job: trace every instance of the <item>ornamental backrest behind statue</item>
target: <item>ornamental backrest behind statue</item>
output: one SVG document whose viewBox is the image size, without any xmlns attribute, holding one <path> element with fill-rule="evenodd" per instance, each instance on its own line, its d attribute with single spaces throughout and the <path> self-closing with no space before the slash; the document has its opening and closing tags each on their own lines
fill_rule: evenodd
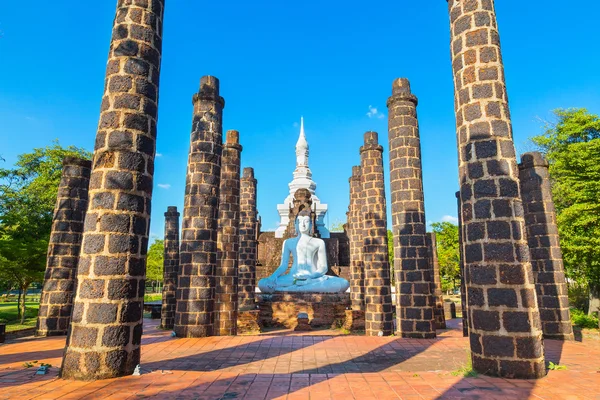
<svg viewBox="0 0 600 400">
<path fill-rule="evenodd" d="M 297 236 L 284 241 L 280 265 L 271 276 L 261 279 L 257 284 L 262 293 L 287 292 L 336 293 L 344 293 L 349 287 L 349 282 L 343 278 L 326 275 L 328 269 L 325 242 L 321 239 L 310 236 L 312 225 L 310 211 L 305 209 L 298 213 L 295 223 Z M 289 272 L 285 273 L 288 268 L 290 256 L 294 260 Z"/>
</svg>

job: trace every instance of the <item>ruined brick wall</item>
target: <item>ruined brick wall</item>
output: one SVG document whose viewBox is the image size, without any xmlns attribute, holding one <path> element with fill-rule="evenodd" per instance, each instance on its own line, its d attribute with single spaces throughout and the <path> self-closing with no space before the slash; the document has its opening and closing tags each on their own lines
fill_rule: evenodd
<svg viewBox="0 0 600 400">
<path fill-rule="evenodd" d="M 175 320 L 176 304 L 176 294 L 179 265 L 179 220 L 180 214 L 175 206 L 169 206 L 165 215 L 164 249 L 163 266 L 163 285 L 161 315 L 161 327 L 164 329 L 173 329 Z"/>
<path fill-rule="evenodd" d="M 351 293 L 352 309 L 356 311 L 364 311 L 364 268 L 362 252 L 363 248 L 363 236 L 362 205 L 363 201 L 362 194 L 362 174 L 360 166 L 352 166 L 352 175 L 349 180 L 350 188 L 350 198 L 348 223 L 350 243 L 349 249 L 350 251 L 350 287 Z"/>
<path fill-rule="evenodd" d="M 239 278 L 238 303 L 239 301 L 238 309 L 254 305 L 254 300 L 255 288 L 257 283 L 256 276 L 257 252 L 258 252 L 257 229 L 257 181 L 254 176 L 254 172 L 253 168 L 244 168 L 242 177 L 240 183 L 240 205 L 239 244 L 238 272 Z"/>
<path fill-rule="evenodd" d="M 390 176 L 395 274 L 397 331 L 404 338 L 432 338 L 436 336 L 434 320 L 435 300 L 432 291 L 433 276 L 426 243 L 426 226 L 424 202 L 420 138 L 416 107 L 418 99 L 411 92 L 410 84 L 407 79 L 401 78 L 394 81 L 392 87 L 392 96 L 387 100 Z"/>
<path fill-rule="evenodd" d="M 154 167 L 160 63 L 161 58 L 164 0 L 146 1 L 118 0 L 111 41 L 100 118 L 96 139 L 94 157 L 89 189 L 89 203 L 85 221 L 77 278 L 78 285 L 73 310 L 71 327 L 61 373 L 63 378 L 89 380 L 118 377 L 131 374 L 140 361 L 140 347 L 142 331 L 142 308 L 145 284 L 145 273 Z"/>
<path fill-rule="evenodd" d="M 47 255 L 47 262 L 36 328 L 36 336 L 47 336 L 66 335 L 70 321 L 72 311 L 74 291 L 85 216 L 88 205 L 88 191 L 91 169 L 91 161 L 73 157 L 64 157 L 62 173 L 58 189 Z"/>
<path fill-rule="evenodd" d="M 459 154 L 459 173 L 461 192 L 465 266 L 471 349 L 474 369 L 481 373 L 511 378 L 538 378 L 545 375 L 545 369 L 540 319 L 527 243 L 514 146 L 494 4 L 493 0 L 448 0 L 451 25 L 451 46 L 455 93 L 455 105 Z"/>
<path fill-rule="evenodd" d="M 330 235 L 331 239 L 335 239 L 338 243 L 337 252 L 337 265 L 342 266 L 346 266 L 346 267 L 350 265 L 350 251 L 349 249 L 350 245 L 349 241 L 349 237 L 346 231 L 344 232 L 331 232 Z"/>
<path fill-rule="evenodd" d="M 568 293 L 556 219 L 556 214 L 552 197 L 548 164 L 540 152 L 523 153 L 519 167 L 521 190 L 525 214 L 526 227 L 541 319 L 544 337 L 549 339 L 572 340 L 573 334 L 569 308 Z"/>
<path fill-rule="evenodd" d="M 222 115 L 225 101 L 219 94 L 219 80 L 212 76 L 203 76 L 200 81 L 200 91 L 192 97 L 194 108 L 185 195 L 180 256 L 180 271 L 177 290 L 177 310 L 174 330 L 178 337 L 199 337 L 212 336 L 214 332 L 215 286 L 215 271 L 217 259 L 217 228 L 222 148 Z"/>
<path fill-rule="evenodd" d="M 239 144 L 239 131 L 231 130 L 226 132 L 226 138 L 223 150 L 220 186 L 220 195 L 217 242 L 216 295 L 215 334 L 223 336 L 237 334 L 238 286 L 239 227 L 240 215 L 240 160 L 242 148 Z"/>
<path fill-rule="evenodd" d="M 365 275 L 364 281 L 365 287 L 365 331 L 367 336 L 391 335 L 393 331 L 390 271 L 388 254 L 386 205 L 382 155 L 383 149 L 378 142 L 378 136 L 376 132 L 367 132 L 364 136 L 364 144 L 360 149 L 362 177 L 361 181 L 364 203 L 361 210 L 363 223 L 363 247 L 362 251 Z"/>
</svg>

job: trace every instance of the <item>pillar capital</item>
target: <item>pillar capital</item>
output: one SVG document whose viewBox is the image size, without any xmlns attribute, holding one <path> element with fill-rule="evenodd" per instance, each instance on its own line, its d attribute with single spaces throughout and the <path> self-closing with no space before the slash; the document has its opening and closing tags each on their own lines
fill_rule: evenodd
<svg viewBox="0 0 600 400">
<path fill-rule="evenodd" d="M 524 169 L 538 167 L 548 168 L 549 164 L 541 152 L 528 152 L 521 155 L 521 162 L 519 165 L 519 169 Z"/>
<path fill-rule="evenodd" d="M 219 93 L 220 89 L 220 84 L 219 79 L 213 76 L 202 76 L 200 80 L 200 87 L 199 92 L 194 94 L 192 100 L 192 104 L 196 105 L 197 101 L 204 101 L 213 102 L 219 104 L 223 109 L 225 106 L 225 101 L 223 97 L 221 97 Z"/>
</svg>

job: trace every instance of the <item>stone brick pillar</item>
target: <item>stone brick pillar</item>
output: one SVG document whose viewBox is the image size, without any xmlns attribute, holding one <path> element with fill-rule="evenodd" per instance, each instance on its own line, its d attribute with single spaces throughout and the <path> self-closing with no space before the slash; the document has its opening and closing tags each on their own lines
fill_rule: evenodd
<svg viewBox="0 0 600 400">
<path fill-rule="evenodd" d="M 217 260 L 217 229 L 222 149 L 222 114 L 225 100 L 219 95 L 219 80 L 212 76 L 203 76 L 200 81 L 200 91 L 193 96 L 193 118 L 184 203 L 184 212 L 180 253 L 180 270 L 177 289 L 177 306 L 174 330 L 178 337 L 205 337 L 214 335 L 215 285 L 215 272 Z"/>
<path fill-rule="evenodd" d="M 364 202 L 361 213 L 363 222 L 362 237 L 365 291 L 365 330 L 367 336 L 387 336 L 393 334 L 393 315 L 391 295 L 390 270 L 388 254 L 386 204 L 383 169 L 382 146 L 378 144 L 378 134 L 374 132 L 366 132 L 364 136 L 364 144 L 360 149 L 362 179 L 361 179 Z"/>
<path fill-rule="evenodd" d="M 73 303 L 73 297 L 76 281 L 76 276 L 82 237 L 84 220 L 88 204 L 88 190 L 91 168 L 91 161 L 73 157 L 64 157 L 62 174 L 58 189 L 57 200 L 54 212 L 48 250 L 44 284 L 41 297 L 36 330 L 36 336 L 49 336 L 66 335 L 70 321 Z"/>
<path fill-rule="evenodd" d="M 216 295 L 215 334 L 224 336 L 237 334 L 238 297 L 238 262 L 239 240 L 240 204 L 240 159 L 242 147 L 239 143 L 239 131 L 231 130 L 226 132 L 226 139 L 223 149 L 220 188 L 220 193 L 217 244 Z"/>
<path fill-rule="evenodd" d="M 458 229 L 459 251 L 459 263 L 461 282 L 460 280 L 461 307 L 463 330 L 463 337 L 468 337 L 469 328 L 469 324 L 467 308 L 466 291 L 466 280 L 464 262 L 464 250 L 462 214 L 462 207 L 460 199 L 460 190 L 454 194 L 457 199 L 458 221 Z"/>
<path fill-rule="evenodd" d="M 362 200 L 361 196 L 362 190 L 362 185 L 361 181 L 362 175 L 360 166 L 352 166 L 352 175 L 349 180 L 350 188 L 350 202 L 348 218 L 348 230 L 350 254 L 350 287 L 351 293 L 352 309 L 356 311 L 364 311 L 364 267 L 362 255 L 363 245 L 363 222 L 361 218 L 362 214 Z"/>
<path fill-rule="evenodd" d="M 239 246 L 238 271 L 239 278 L 238 293 L 239 310 L 243 307 L 249 307 L 254 308 L 255 299 L 256 277 L 258 223 L 256 203 L 257 199 L 257 181 L 254 177 L 254 172 L 253 168 L 244 168 L 240 184 L 240 213 L 239 236 L 240 248 Z"/>
<path fill-rule="evenodd" d="M 433 279 L 432 286 L 432 292 L 434 296 L 435 303 L 434 314 L 435 329 L 446 329 L 446 321 L 444 309 L 444 304 L 440 272 L 440 268 L 438 260 L 437 249 L 436 234 L 432 231 L 431 233 L 427 233 L 426 240 L 428 252 L 428 256 L 429 264 L 432 268 Z"/>
<path fill-rule="evenodd" d="M 164 249 L 163 272 L 163 285 L 161 315 L 161 327 L 164 329 L 173 329 L 175 320 L 176 302 L 176 293 L 179 268 L 179 220 L 180 214 L 175 206 L 170 206 L 165 214 Z"/>
<path fill-rule="evenodd" d="M 426 228 L 422 174 L 420 139 L 416 107 L 418 102 L 416 97 L 411 93 L 410 84 L 407 79 L 401 78 L 394 81 L 392 87 L 392 95 L 387 102 L 389 119 L 388 126 L 392 216 L 394 247 L 394 257 L 396 296 L 396 313 L 398 334 L 406 338 L 432 338 L 436 336 L 434 320 L 434 304 L 432 272 L 429 263 L 426 241 Z"/>
<path fill-rule="evenodd" d="M 455 90 L 455 105 L 459 154 L 459 173 L 461 193 L 468 309 L 470 324 L 470 341 L 474 369 L 480 373 L 510 378 L 538 378 L 545 375 L 542 333 L 533 277 L 527 243 L 514 146 L 494 4 L 493 0 L 448 0 L 451 23 L 451 43 Z"/>
<path fill-rule="evenodd" d="M 131 374 L 140 361 L 140 346 L 142 331 L 142 308 L 145 284 L 145 273 L 154 167 L 159 77 L 161 55 L 164 0 L 157 0 L 149 2 L 118 0 L 106 73 L 106 78 L 89 189 L 89 204 L 86 216 L 77 278 L 78 284 L 74 305 L 71 328 L 62 367 L 62 378 L 87 380 L 110 378 Z"/>
<path fill-rule="evenodd" d="M 519 167 L 521 190 L 525 213 L 526 229 L 530 251 L 543 332 L 545 338 L 563 340 L 573 340 L 573 334 L 570 316 L 567 288 L 556 220 L 556 214 L 552 197 L 548 164 L 540 152 L 523 153 Z"/>
</svg>

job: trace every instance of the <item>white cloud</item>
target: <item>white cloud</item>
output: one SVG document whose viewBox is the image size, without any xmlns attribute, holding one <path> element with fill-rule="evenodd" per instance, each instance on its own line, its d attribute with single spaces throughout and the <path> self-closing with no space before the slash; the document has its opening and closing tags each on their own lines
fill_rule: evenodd
<svg viewBox="0 0 600 400">
<path fill-rule="evenodd" d="M 449 222 L 455 224 L 456 226 L 459 222 L 458 218 L 453 216 L 448 215 L 444 215 L 441 220 L 443 222 Z"/>
<path fill-rule="evenodd" d="M 169 184 L 158 184 L 157 186 L 162 189 L 170 189 L 171 185 Z"/>
<path fill-rule="evenodd" d="M 366 115 L 370 118 L 376 118 L 380 119 L 385 117 L 385 115 L 383 113 L 379 112 L 377 108 L 370 105 L 368 106 L 369 110 Z"/>
<path fill-rule="evenodd" d="M 157 157 L 161 157 L 164 155 L 162 153 L 158 153 L 157 151 L 156 156 Z"/>
</svg>

